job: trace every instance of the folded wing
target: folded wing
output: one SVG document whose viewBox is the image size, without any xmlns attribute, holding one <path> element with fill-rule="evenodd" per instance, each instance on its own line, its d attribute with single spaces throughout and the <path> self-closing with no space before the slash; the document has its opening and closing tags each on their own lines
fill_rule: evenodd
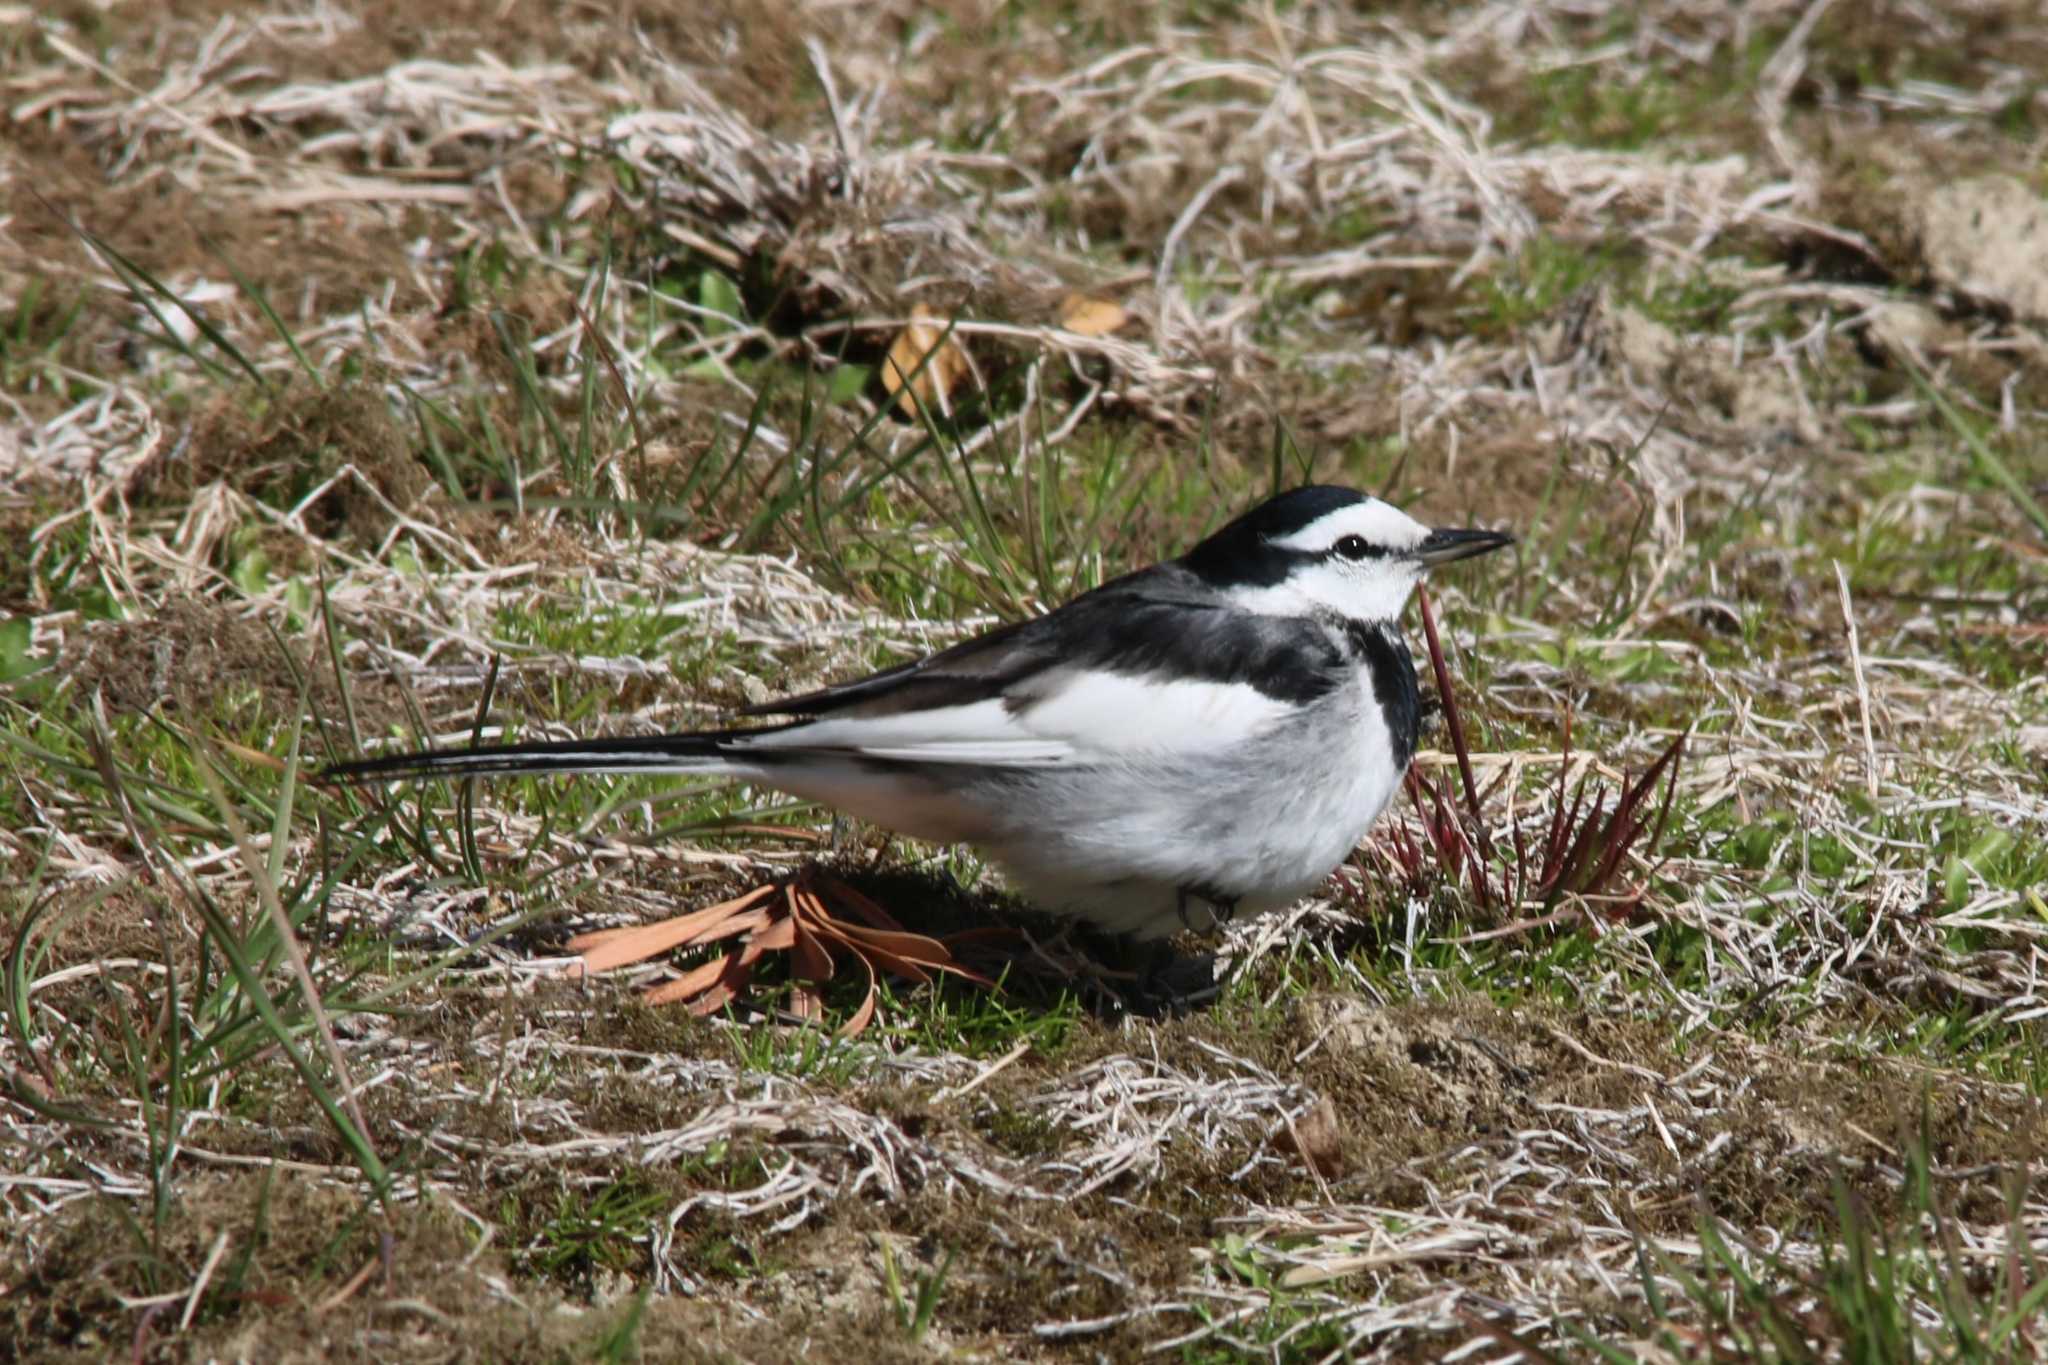
<svg viewBox="0 0 2048 1365">
<path fill-rule="evenodd" d="M 834 751 L 883 762 L 983 764 L 1028 767 L 1080 764 L 1226 748 L 1275 724 L 1338 684 L 1344 673 L 1342 651 L 1316 623 L 1237 612 L 1186 586 L 1166 570 L 1153 570 L 1080 597 L 1055 615 L 1010 625 L 932 656 L 850 683 L 755 708 L 750 714 L 791 714 L 813 718 L 778 730 L 731 737 L 722 747 L 737 760 Z"/>
</svg>

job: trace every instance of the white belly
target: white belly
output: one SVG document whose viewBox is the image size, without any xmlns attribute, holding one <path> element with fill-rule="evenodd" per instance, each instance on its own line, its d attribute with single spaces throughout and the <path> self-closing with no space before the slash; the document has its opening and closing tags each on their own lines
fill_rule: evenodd
<svg viewBox="0 0 2048 1365">
<path fill-rule="evenodd" d="M 1106 930 L 1149 940 L 1183 928 L 1182 905 L 1193 927 L 1206 928 L 1209 906 L 1185 900 L 1183 888 L 1196 888 L 1236 901 L 1236 914 L 1254 915 L 1282 909 L 1314 891 L 1347 856 L 1393 797 L 1401 780 L 1381 710 L 1368 694 L 1332 697 L 1288 725 L 1230 755 L 1207 755 L 1197 764 L 1125 763 L 1118 772 L 1047 774 L 1014 801 L 1024 826 L 981 841 L 1030 901 L 1046 910 L 1080 916 Z"/>
<path fill-rule="evenodd" d="M 1109 932 L 1150 940 L 1210 924 L 1212 901 L 1250 916 L 1282 909 L 1314 891 L 1349 854 L 1392 798 L 1402 777 L 1382 710 L 1362 680 L 1291 715 L 1238 747 L 1183 754 L 1135 754 L 1104 763 L 1057 767 L 991 768 L 972 764 L 894 763 L 815 755 L 795 764 L 732 764 L 736 773 L 923 841 L 974 844 L 996 861 L 1025 898 L 1042 910 L 1079 917 Z"/>
</svg>

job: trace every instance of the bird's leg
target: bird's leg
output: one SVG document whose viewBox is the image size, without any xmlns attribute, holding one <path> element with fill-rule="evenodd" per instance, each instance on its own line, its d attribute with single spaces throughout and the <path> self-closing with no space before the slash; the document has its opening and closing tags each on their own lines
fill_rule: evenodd
<svg viewBox="0 0 2048 1365">
<path fill-rule="evenodd" d="M 1129 944 L 1130 960 L 1135 970 L 1127 1007 L 1133 1014 L 1154 1019 L 1184 1014 L 1217 994 L 1213 955 L 1183 956 L 1168 939 Z"/>
<path fill-rule="evenodd" d="M 1197 930 L 1189 919 L 1188 906 L 1191 899 L 1203 901 L 1210 907 L 1212 923 L 1197 932 L 1204 932 L 1229 923 L 1234 919 L 1239 897 L 1227 895 L 1205 885 L 1183 885 L 1177 888 L 1176 909 L 1183 928 Z"/>
<path fill-rule="evenodd" d="M 1136 958 L 1131 1006 L 1134 1013 L 1150 1018 L 1155 1018 L 1172 1013 L 1179 996 L 1171 980 L 1171 970 L 1180 959 L 1169 939 L 1160 939 L 1134 945 Z M 1182 891 L 1183 907 L 1187 893 Z"/>
</svg>

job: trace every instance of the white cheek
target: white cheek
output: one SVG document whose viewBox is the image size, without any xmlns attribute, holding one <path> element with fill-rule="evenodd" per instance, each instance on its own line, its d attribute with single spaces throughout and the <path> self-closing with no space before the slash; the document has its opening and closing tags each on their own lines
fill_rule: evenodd
<svg viewBox="0 0 2048 1365">
<path fill-rule="evenodd" d="M 1399 618 L 1419 574 L 1410 560 L 1375 559 L 1356 563 L 1339 560 L 1326 561 L 1290 577 L 1286 583 L 1272 587 L 1232 592 L 1233 598 L 1246 609 L 1274 615 L 1305 615 L 1326 610 L 1350 619 L 1377 621 Z"/>
<path fill-rule="evenodd" d="M 1304 585 L 1321 605 L 1353 619 L 1385 620 L 1400 615 L 1415 579 L 1414 566 L 1404 559 L 1376 557 L 1361 561 L 1329 560 L 1318 566 L 1318 572 L 1305 576 Z"/>
<path fill-rule="evenodd" d="M 1398 618 L 1404 609 L 1417 577 L 1414 566 L 1405 560 L 1372 560 L 1352 567 L 1326 604 L 1352 619 L 1389 620 Z"/>
</svg>

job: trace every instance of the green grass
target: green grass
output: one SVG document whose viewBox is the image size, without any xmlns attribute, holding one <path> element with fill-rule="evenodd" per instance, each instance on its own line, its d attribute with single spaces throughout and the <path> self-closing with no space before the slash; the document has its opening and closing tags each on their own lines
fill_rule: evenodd
<svg viewBox="0 0 2048 1365">
<path fill-rule="evenodd" d="M 837 1038 L 812 1028 L 789 1033 L 766 1029 L 749 1029 L 742 1024 L 726 1033 L 737 1059 L 744 1070 L 799 1081 L 812 1081 L 839 1088 L 869 1076 L 879 1056 L 874 1047 Z"/>
<path fill-rule="evenodd" d="M 656 594 L 633 590 L 614 600 L 598 596 L 586 587 L 583 593 L 538 593 L 527 601 L 500 606 L 495 613 L 496 638 L 508 644 L 529 646 L 533 651 L 571 656 L 657 658 L 669 663 L 684 684 L 701 682 L 703 675 L 717 667 L 759 662 L 740 656 L 736 642 L 729 637 L 706 633 L 700 620 L 684 612 L 671 612 Z"/>
<path fill-rule="evenodd" d="M 296 726 L 284 744 L 282 780 L 273 791 L 259 792 L 220 767 L 218 752 L 198 745 L 186 753 L 185 787 L 129 763 L 100 715 L 89 734 L 64 736 L 91 750 L 85 763 L 26 743 L 13 729 L 0 729 L 0 739 L 18 758 L 58 765 L 102 803 L 101 814 L 124 825 L 143 858 L 143 875 L 118 880 L 79 900 L 44 893 L 40 875 L 17 894 L 0 998 L 13 1044 L 41 1057 L 42 1088 L 9 1085 L 9 1099 L 35 1112 L 90 1129 L 114 1124 L 102 1107 L 109 1092 L 128 1095 L 140 1120 L 152 1193 L 144 1219 L 123 1218 L 135 1250 L 130 1263 L 146 1290 L 168 1271 L 166 1246 L 189 1115 L 224 1099 L 228 1112 L 254 1107 L 243 1091 L 273 1058 L 281 1058 L 327 1127 L 340 1157 L 359 1169 L 368 1195 L 381 1205 L 391 1194 L 394 1171 L 350 1093 L 350 1076 L 332 1036 L 331 1019 L 376 1007 L 392 962 L 379 943 L 337 945 L 309 960 L 298 939 L 325 911 L 335 884 L 358 866 L 368 846 L 360 841 L 335 866 L 292 869 L 284 861 L 297 813 L 300 753 Z M 51 1010 L 36 998 L 32 984 L 51 960 L 51 941 L 70 921 L 116 904 L 142 915 L 155 941 L 154 972 L 101 972 L 84 990 L 92 1009 Z M 246 906 L 223 902 L 183 868 L 191 847 L 167 823 L 238 848 L 255 894 Z M 270 835 L 270 854 L 260 856 L 249 838 L 252 825 Z M 155 1009 L 135 1010 L 122 997 L 123 988 L 154 1001 Z"/>
<path fill-rule="evenodd" d="M 1065 989 L 1048 990 L 1005 978 L 998 991 L 991 992 L 947 978 L 911 996 L 885 984 L 882 995 L 886 1021 L 882 1031 L 892 1044 L 981 1060 L 998 1058 L 1018 1045 L 1028 1043 L 1039 1058 L 1056 1061 L 1080 1030 L 1083 1011 L 1075 992 Z"/>
<path fill-rule="evenodd" d="M 77 361 L 67 346 L 80 330 L 90 296 L 68 282 L 39 275 L 24 280 L 7 313 L 0 315 L 0 389 L 26 397 L 46 392 L 59 402 L 79 401 L 89 395 L 90 387 L 68 371 Z"/>
<path fill-rule="evenodd" d="M 1773 1055 L 1864 1078 L 1880 1106 L 1909 1075 L 1954 1112 L 2048 1086 L 2048 1046 L 2011 984 L 2048 918 L 2048 859 L 2010 797 L 2038 767 L 2040 642 L 2008 627 L 2041 614 L 2039 438 L 1997 430 L 1967 375 L 1901 375 L 1840 332 L 1799 358 L 1825 437 L 1752 452 L 1704 369 L 1676 366 L 1660 451 L 1589 443 L 1570 414 L 1653 416 L 1599 397 L 1616 368 L 1594 341 L 1560 351 L 1585 305 L 1632 307 L 1672 330 L 1688 357 L 1721 341 L 1759 277 L 1820 278 L 1780 240 L 1722 238 L 1684 262 L 1621 213 L 1599 227 L 1546 209 L 1525 248 L 1450 283 L 1414 281 L 1415 348 L 1467 347 L 1472 392 L 1434 415 L 1474 437 L 1544 431 L 1541 453 L 1460 474 L 1522 548 L 1458 572 L 1442 612 L 1476 741 L 1497 754 L 1554 751 L 1568 711 L 1577 749 L 1638 773 L 1656 736 L 1692 729 L 1689 778 L 1725 758 L 1758 771 L 1708 803 L 1705 778 L 1681 787 L 1647 903 L 1616 924 L 1484 902 L 1439 867 L 1408 884 L 1373 853 L 1344 923 L 1278 946 L 1191 1019 L 1124 1020 L 1086 989 L 1013 968 L 999 990 L 883 982 L 876 1025 L 856 1043 L 742 1010 L 706 1023 L 540 974 L 562 924 L 612 924 L 706 903 L 756 871 L 686 857 L 729 852 L 794 864 L 820 847 L 824 813 L 770 794 L 705 783 L 531 780 L 314 794 L 308 765 L 472 722 L 513 737 L 714 720 L 755 679 L 900 662 L 915 625 L 1022 616 L 1185 546 L 1275 485 L 1335 477 L 1426 508 L 1447 498 L 1419 412 L 1325 443 L 1380 361 L 1296 372 L 1378 325 L 1369 308 L 1328 317 L 1280 285 L 1245 285 L 1248 332 L 1128 333 L 1220 376 L 1180 409 L 1121 404 L 1115 373 L 1100 407 L 1055 442 L 1081 381 L 990 345 L 991 390 L 910 423 L 877 398 L 878 335 L 771 249 L 730 264 L 617 228 L 538 215 L 548 260 L 514 236 L 464 237 L 433 301 L 431 365 L 392 369 L 375 337 L 329 361 L 232 260 L 236 309 L 188 309 L 140 255 L 93 238 L 146 366 L 132 389 L 168 433 L 194 420 L 195 487 L 220 477 L 256 508 L 180 561 L 191 488 L 148 480 L 30 543 L 76 490 L 9 503 L 0 588 L 15 615 L 0 622 L 0 817 L 13 881 L 0 893 L 7 1100 L 59 1135 L 36 1149 L 71 1178 L 118 1167 L 146 1175 L 141 1199 L 106 1196 L 105 1283 L 125 1296 L 189 1292 L 216 1224 L 233 1243 L 195 1321 L 226 1331 L 265 1320 L 273 1269 L 314 1301 L 362 1264 L 416 1190 L 466 1201 L 465 1246 L 522 1294 L 634 1294 L 578 1328 L 593 1359 L 655 1355 L 650 1265 L 669 1213 L 696 1192 L 748 1193 L 803 1164 L 814 1194 L 761 1220 L 697 1210 L 674 1227 L 672 1262 L 758 1312 L 873 1230 L 918 1236 L 920 1268 L 861 1262 L 847 1354 L 1017 1345 L 1030 1314 L 975 1329 L 980 1300 L 1053 1265 L 1114 1264 L 1107 1314 L 1207 1286 L 1249 1298 L 1085 1343 L 1112 1358 L 1213 1321 L 1183 1359 L 1311 1359 L 1348 1348 L 1360 1306 L 1433 1277 L 1497 1295 L 1487 1270 L 1445 1260 L 1401 1277 L 1290 1287 L 1279 1267 L 1310 1244 L 1218 1230 L 1243 1211 L 1369 1201 L 1421 1208 L 1413 1173 L 1456 1182 L 1451 1153 L 1507 1141 L 1486 1105 L 1326 1194 L 1295 1170 L 1219 1178 L 1269 1139 L 1263 1113 L 1196 1153 L 1180 1138 L 1087 1201 L 992 1199 L 944 1163 L 964 1153 L 1019 1187 L 1056 1191 L 1099 1134 L 1057 1118 L 1047 1095 L 1083 1063 L 1121 1054 L 1208 1075 L 1218 1046 L 1341 1092 L 1379 1062 L 1319 1053 L 1297 1067 L 1306 1002 L 1373 996 L 1441 1021 L 1496 1006 L 1542 1036 L 1625 1029 L 1630 1085 L 1717 1057 L 1725 1081 L 1800 1095 Z M 1898 1180 L 1846 1139 L 1789 1157 L 1737 1104 L 1692 1115 L 1757 1146 L 1768 1181 L 1698 1174 L 1715 1212 L 1669 1214 L 1639 1241 L 1633 1295 L 1500 1320 L 1531 1353 L 1885 1361 L 2010 1359 L 2048 1294 L 2013 1191 L 2009 1258 L 1971 1259 L 1962 1243 L 1999 1226 L 1928 1153 L 1969 1127 L 1906 1142 Z M 1583 63 L 1517 80 L 1494 139 L 1688 155 L 1736 140 L 1778 29 L 1695 65 Z M 680 572 L 666 542 L 779 554 L 888 626 L 827 648 L 705 629 L 669 601 Z M 0 312 L 0 389 L 41 406 L 99 391 L 79 374 L 102 329 L 87 290 L 55 274 L 32 276 Z M 255 604 L 281 645 L 274 665 L 123 692 L 87 643 L 150 678 L 160 616 L 183 572 L 230 615 Z M 1008 913 L 976 855 L 856 838 L 833 865 L 868 867 L 912 919 Z M 830 1103 L 873 1128 L 715 1140 L 656 1169 L 620 1154 L 729 1100 Z M 311 1162 L 338 1193 L 310 1253 L 280 1232 L 269 1179 L 208 1207 L 213 1160 Z M 1362 190 L 1312 224 L 1266 223 L 1276 253 L 1402 236 L 1416 208 Z M 1888 785 L 1867 798 L 1832 564 L 1845 566 L 1873 676 Z M 1181 283 L 1204 326 L 1238 298 L 1207 233 L 1242 210 L 1223 195 L 1184 244 Z M 1156 258 L 1155 203 L 1093 233 L 1086 258 L 1107 277 Z M 275 519 L 351 462 L 431 535 L 338 488 L 294 536 Z M 1005 112 L 997 125 L 929 129 L 935 144 L 1067 158 Z M 1064 250 L 1103 208 L 1078 174 L 1040 201 L 1047 242 Z M 1816 68 L 1891 78 L 1942 63 L 1855 50 L 1824 24 Z M 529 593 L 457 610 L 496 549 L 537 561 Z M 1561 422 L 1529 400 L 1528 355 L 1585 366 Z M 1540 766 L 1486 795 L 1488 818 L 1546 813 L 1558 795 Z M 1806 333 L 1826 308 L 1794 299 L 1742 318 L 1755 344 Z M 868 1141 L 903 1188 L 832 1187 L 833 1163 Z M 586 1129 L 619 1144 L 539 1170 L 518 1147 Z M 989 1082 L 953 1099 L 890 1064 L 913 1055 Z M 1345 1110 L 1350 1138 L 1415 1122 L 1402 1099 Z M 1161 107 L 1221 110 L 1248 86 L 1193 81 Z M 1835 418 L 1833 404 L 1921 401 L 1917 419 Z M 621 681 L 564 661 L 632 656 L 657 671 Z M 1775 760 L 1760 735 L 1825 751 L 1810 767 Z M 860 984 L 826 991 L 826 1029 L 852 1016 Z M 1595 1061 L 1557 1082 L 1566 1100 L 1612 1076 Z M 841 188 L 821 187 L 804 225 L 830 231 Z M 1299 90 L 1339 123 L 1352 111 L 1306 74 Z M 573 538 L 584 559 L 522 544 L 535 530 Z M 1566 1180 L 1553 1196 L 1573 1219 L 1601 1212 Z M 1486 1325 L 1391 1344 L 1424 1355 Z M 391 680 L 431 656 L 437 690 Z M 107 1300 L 102 1321 L 133 1332 L 138 1313 Z M 1031 303 L 976 297 L 976 320 Z M 648 192 L 620 152 L 624 192 Z M 1513 855 L 1498 823 L 1492 874 Z"/>
<path fill-rule="evenodd" d="M 944 1252 L 934 1270 L 919 1273 L 907 1284 L 898 1268 L 892 1244 L 885 1239 L 881 1244 L 885 1291 L 901 1332 L 913 1343 L 921 1342 L 934 1324 L 953 1258 L 952 1253 Z"/>
<path fill-rule="evenodd" d="M 1933 1178 L 1924 1136 L 1910 1147 L 1898 1192 L 1902 1210 L 1886 1217 L 1837 1179 L 1831 1218 L 1815 1228 L 1786 1231 L 1817 1242 L 1817 1259 L 1795 1258 L 1748 1240 L 1711 1215 L 1696 1224 L 1702 1256 L 1683 1260 L 1643 1233 L 1636 1236 L 1634 1300 L 1629 1308 L 1552 1320 L 1533 1329 L 1471 1310 L 1460 1313 L 1466 1327 L 1440 1344 L 1488 1338 L 1546 1361 L 1581 1359 L 1632 1365 L 1652 1359 L 1740 1360 L 1789 1365 L 1840 1359 L 1892 1365 L 1915 1361 L 1987 1362 L 2023 1359 L 2021 1342 L 2035 1340 L 2048 1296 L 2048 1269 L 2032 1251 L 1989 1262 L 1965 1255 L 1960 1225 Z M 1298 1237 L 1255 1242 L 1233 1234 L 1212 1241 L 1206 1261 L 1212 1278 L 1264 1296 L 1253 1310 L 1228 1314 L 1197 1304 L 1192 1316 L 1215 1330 L 1180 1349 L 1182 1360 L 1205 1362 L 1243 1359 L 1248 1348 L 1306 1360 L 1356 1344 L 1348 1318 L 1354 1305 L 1338 1284 L 1313 1290 L 1288 1288 L 1286 1253 L 1351 1250 Z M 2014 1244 L 2024 1245 L 2023 1185 L 2012 1186 L 2008 1206 Z M 1937 1306 L 1932 1322 L 1913 1312 L 1914 1301 Z M 1544 1349 L 1545 1336 L 1572 1343 L 1571 1349 Z"/>
<path fill-rule="evenodd" d="M 1813 1269 L 1749 1242 L 1709 1217 L 1699 1224 L 1702 1261 L 1686 1267 L 1645 1239 L 1637 1244 L 1638 1274 L 1648 1312 L 1636 1329 L 1665 1350 L 1687 1351 L 1703 1337 L 1736 1359 L 1804 1364 L 1821 1360 L 1987 1362 L 2021 1359 L 2022 1342 L 2035 1337 L 2048 1301 L 2048 1270 L 2031 1250 L 1986 1263 L 1965 1257 L 1958 1223 L 1934 1183 L 1925 1135 L 1909 1148 L 1901 1191 L 1902 1217 L 1882 1218 L 1837 1180 L 1834 1219 L 1819 1230 L 1821 1264 Z M 1604 1360 L 1620 1365 L 1640 1359 L 1633 1351 L 1575 1327 L 1572 1334 Z M 2028 1246 L 2022 1213 L 2023 1185 L 2012 1186 L 2009 1225 L 2017 1248 Z M 1686 1308 L 1684 1328 L 1675 1331 L 1664 1321 L 1680 1303 Z M 1915 1314 L 1914 1302 L 1936 1305 L 1932 1324 Z"/>
<path fill-rule="evenodd" d="M 1216 1365 L 1245 1359 L 1251 1352 L 1270 1352 L 1276 1358 L 1308 1360 L 1345 1349 L 1353 1332 L 1341 1317 L 1347 1301 L 1324 1290 L 1293 1290 L 1285 1287 L 1266 1246 L 1233 1234 L 1212 1241 L 1206 1260 L 1210 1276 L 1225 1284 L 1263 1294 L 1266 1300 L 1251 1311 L 1228 1313 L 1197 1303 L 1193 1315 L 1201 1325 L 1218 1329 L 1213 1336 L 1180 1347 L 1179 1358 L 1190 1365 Z"/>
<path fill-rule="evenodd" d="M 1560 144 L 1617 151 L 1708 147 L 1743 141 L 1750 135 L 1742 116 L 1756 96 L 1757 79 L 1786 33 L 1775 30 L 1755 33 L 1740 52 L 1728 44 L 1717 45 L 1703 60 L 1687 60 L 1665 52 L 1647 61 L 1621 55 L 1540 72 L 1512 88 L 1493 92 L 1488 102 L 1499 110 L 1503 139 L 1540 145 Z M 1638 36 L 1631 17 L 1602 18 L 1602 41 L 1627 45 Z"/>
<path fill-rule="evenodd" d="M 610 1181 L 593 1190 L 565 1189 L 559 1194 L 553 1214 L 536 1228 L 524 1253 L 528 1266 L 539 1275 L 585 1283 L 604 1271 L 615 1274 L 636 1269 L 649 1254 L 643 1244 L 650 1235 L 653 1223 L 673 1202 L 667 1192 L 649 1187 L 641 1177 L 630 1175 Z"/>
</svg>

